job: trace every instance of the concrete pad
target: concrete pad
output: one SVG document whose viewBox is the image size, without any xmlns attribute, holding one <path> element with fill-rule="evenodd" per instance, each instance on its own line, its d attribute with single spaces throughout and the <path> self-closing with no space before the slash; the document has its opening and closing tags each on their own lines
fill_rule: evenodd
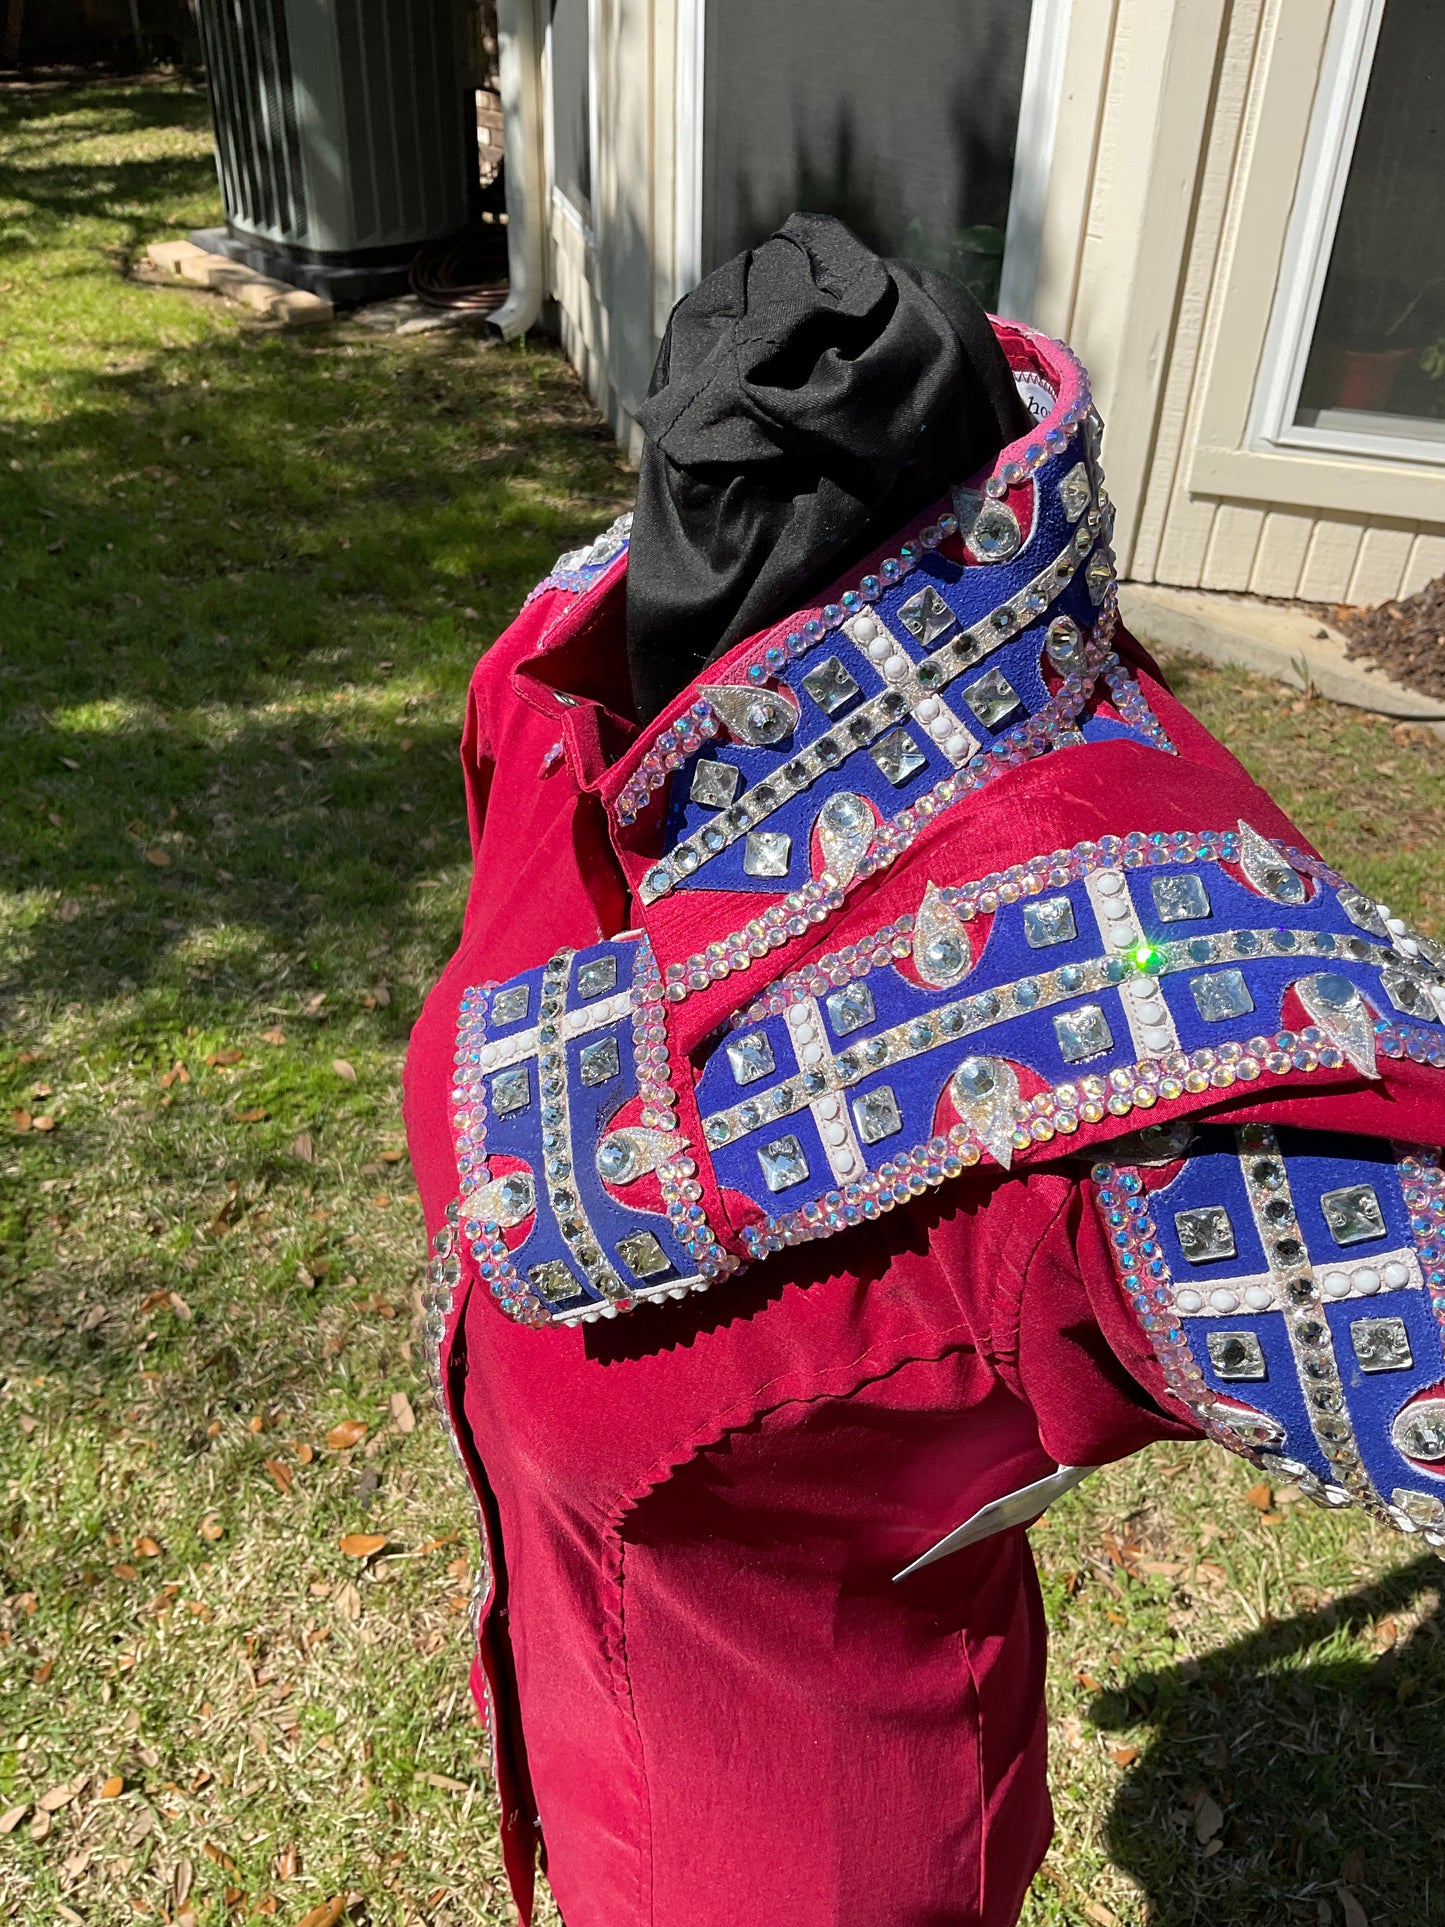
<svg viewBox="0 0 1445 1927">
<path fill-rule="evenodd" d="M 1120 588 L 1120 608 L 1126 627 L 1154 652 L 1182 651 L 1221 664 L 1235 664 L 1301 690 L 1313 687 L 1322 697 L 1391 718 L 1445 725 L 1445 706 L 1346 656 L 1347 638 L 1306 611 L 1253 598 L 1139 583 L 1123 583 Z"/>
</svg>

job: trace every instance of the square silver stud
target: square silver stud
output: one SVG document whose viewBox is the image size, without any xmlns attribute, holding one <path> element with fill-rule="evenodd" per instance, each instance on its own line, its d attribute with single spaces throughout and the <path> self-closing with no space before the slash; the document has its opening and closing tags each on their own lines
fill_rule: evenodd
<svg viewBox="0 0 1445 1927">
<path fill-rule="evenodd" d="M 735 1080 L 740 1085 L 747 1085 L 771 1074 L 775 1069 L 775 1058 L 770 1040 L 765 1032 L 756 1031 L 728 1040 L 726 1050 Z"/>
<path fill-rule="evenodd" d="M 1102 1009 L 1098 1005 L 1088 1004 L 1053 1017 L 1053 1025 L 1062 1055 L 1067 1063 L 1079 1062 L 1099 1055 L 1111 1049 L 1114 1043 L 1112 1032 Z"/>
<path fill-rule="evenodd" d="M 1351 1341 L 1358 1365 L 1364 1373 L 1394 1372 L 1411 1368 L 1414 1363 L 1406 1324 L 1399 1317 L 1356 1319 L 1350 1325 Z"/>
<path fill-rule="evenodd" d="M 625 1266 L 637 1277 L 645 1279 L 673 1271 L 672 1263 L 658 1240 L 652 1233 L 644 1231 L 626 1235 L 618 1241 L 616 1249 Z"/>
<path fill-rule="evenodd" d="M 1267 1378 L 1267 1365 L 1259 1339 L 1253 1332 L 1220 1331 L 1206 1334 L 1206 1342 L 1211 1364 L 1217 1376 L 1225 1381 L 1261 1381 Z"/>
<path fill-rule="evenodd" d="M 1235 1257 L 1237 1253 L 1233 1226 L 1227 1209 L 1221 1205 L 1176 1212 L 1173 1218 L 1185 1260 L 1192 1265 L 1201 1265 Z"/>
<path fill-rule="evenodd" d="M 491 1088 L 492 1109 L 497 1116 L 504 1116 L 526 1110 L 531 1102 L 530 1070 L 524 1065 L 498 1072 L 492 1079 Z"/>
<path fill-rule="evenodd" d="M 743 869 L 747 875 L 760 878 L 786 877 L 790 866 L 792 837 L 782 832 L 756 831 L 747 834 L 743 859 Z"/>
<path fill-rule="evenodd" d="M 583 1289 L 566 1264 L 553 1259 L 530 1268 L 527 1275 L 535 1293 L 548 1305 L 555 1306 L 578 1296 Z"/>
<path fill-rule="evenodd" d="M 1212 914 L 1212 906 L 1203 880 L 1195 874 L 1151 878 L 1151 888 L 1157 913 L 1162 922 L 1173 922 L 1209 918 Z"/>
<path fill-rule="evenodd" d="M 1069 523 L 1076 523 L 1088 507 L 1092 493 L 1086 464 L 1080 462 L 1060 482 L 1060 500 Z"/>
<path fill-rule="evenodd" d="M 725 808 L 735 800 L 742 774 L 737 767 L 714 759 L 701 759 L 694 765 L 689 793 L 692 801 L 710 808 Z"/>
<path fill-rule="evenodd" d="M 870 753 L 880 771 L 893 786 L 900 787 L 925 766 L 927 759 L 914 740 L 905 729 L 895 728 L 870 746 Z"/>
<path fill-rule="evenodd" d="M 798 1138 L 790 1133 L 767 1144 L 757 1154 L 766 1184 L 771 1192 L 779 1192 L 803 1182 L 810 1176 L 809 1168 Z"/>
<path fill-rule="evenodd" d="M 802 677 L 803 686 L 827 715 L 832 716 L 860 695 L 861 687 L 837 656 L 830 656 L 819 663 Z"/>
<path fill-rule="evenodd" d="M 590 961 L 580 967 L 577 977 L 577 993 L 583 1000 L 590 1000 L 614 989 L 617 982 L 617 958 L 613 953 Z"/>
<path fill-rule="evenodd" d="M 616 1037 L 607 1036 L 584 1046 L 579 1054 L 579 1070 L 581 1082 L 588 1087 L 608 1082 L 620 1075 L 620 1060 Z"/>
<path fill-rule="evenodd" d="M 1047 947 L 1073 940 L 1078 934 L 1072 905 L 1068 896 L 1058 896 L 1026 904 L 1023 910 L 1024 933 L 1029 946 L 1035 948 Z"/>
<path fill-rule="evenodd" d="M 956 625 L 956 617 L 937 589 L 930 584 L 926 585 L 900 606 L 897 613 L 899 622 L 918 643 L 926 648 Z"/>
<path fill-rule="evenodd" d="M 859 1138 L 865 1144 L 873 1144 L 902 1131 L 903 1121 L 894 1092 L 890 1086 L 884 1084 L 854 1100 L 852 1107 Z"/>
<path fill-rule="evenodd" d="M 1194 978 L 1190 979 L 1190 988 L 1200 1015 L 1205 1021 L 1216 1022 L 1241 1016 L 1255 1009 L 1253 999 L 1243 975 L 1238 969 L 1229 969 Z"/>
<path fill-rule="evenodd" d="M 855 980 L 826 996 L 825 1003 L 835 1034 L 842 1037 L 874 1021 L 876 1016 L 876 1008 L 872 994 L 866 983 Z"/>
<path fill-rule="evenodd" d="M 1010 715 L 1020 707 L 1021 701 L 1016 691 L 999 669 L 993 667 L 963 691 L 963 697 L 977 718 L 986 728 L 995 729 Z"/>
<path fill-rule="evenodd" d="M 1344 1248 L 1378 1238 L 1385 1234 L 1386 1226 L 1377 1193 L 1372 1185 L 1361 1184 L 1339 1188 L 1323 1194 L 1320 1201 L 1326 1223 L 1336 1244 Z"/>
<path fill-rule="evenodd" d="M 498 991 L 492 999 L 489 1016 L 492 1027 L 508 1026 L 519 1021 L 527 1015 L 530 997 L 530 986 L 524 984 Z"/>
</svg>

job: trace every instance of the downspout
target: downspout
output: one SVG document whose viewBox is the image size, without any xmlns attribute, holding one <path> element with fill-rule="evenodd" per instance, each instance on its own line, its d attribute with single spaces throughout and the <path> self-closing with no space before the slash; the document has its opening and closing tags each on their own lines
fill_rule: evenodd
<svg viewBox="0 0 1445 1927">
<path fill-rule="evenodd" d="M 545 228 L 545 188 L 543 154 L 542 64 L 536 0 L 498 0 L 497 11 L 500 88 L 503 114 L 510 293 L 505 303 L 489 317 L 489 330 L 509 340 L 525 333 L 538 319 L 544 299 L 543 243 Z"/>
</svg>

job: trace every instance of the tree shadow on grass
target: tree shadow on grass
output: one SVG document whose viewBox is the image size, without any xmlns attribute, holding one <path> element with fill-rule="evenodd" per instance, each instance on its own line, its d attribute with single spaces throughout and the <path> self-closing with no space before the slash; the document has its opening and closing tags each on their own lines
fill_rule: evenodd
<svg viewBox="0 0 1445 1927">
<path fill-rule="evenodd" d="M 1353 1923 L 1339 1889 L 1345 1887 L 1374 1927 L 1434 1927 L 1445 1918 L 1445 1876 L 1436 1871 L 1445 1834 L 1445 1791 L 1438 1772 L 1445 1698 L 1445 1652 L 1438 1598 L 1445 1568 L 1428 1554 L 1371 1585 L 1222 1647 L 1202 1661 L 1139 1674 L 1095 1702 L 1090 1716 L 1106 1730 L 1151 1723 L 1158 1731 L 1129 1769 L 1109 1821 L 1110 1854 L 1150 1898 L 1150 1927 L 1278 1927 L 1289 1921 Z"/>
<path fill-rule="evenodd" d="M 20 899 L 0 973 L 0 996 L 29 1009 L 67 998 L 91 1004 L 186 969 L 254 993 L 285 947 L 305 944 L 313 970 L 364 969 L 372 941 L 417 921 L 417 888 L 466 862 L 455 756 L 466 676 L 560 548 L 607 520 L 628 486 L 610 442 L 559 356 L 460 338 L 403 343 L 353 327 L 300 336 L 263 331 L 197 296 L 136 288 L 108 270 L 115 332 L 39 363 L 46 402 L 0 413 L 0 695 L 5 795 L 0 885 Z M 155 230 L 192 163 L 66 162 L 12 172 L 6 191 L 28 203 L 37 233 L 119 200 L 132 205 L 122 225 Z M 65 103 L 109 126 L 194 124 L 196 103 L 182 93 L 89 90 Z M 0 100 L 0 127 L 42 145 L 53 102 Z M 198 931 L 225 928 L 221 968 L 186 955 Z M 94 248 L 52 257 L 47 273 L 94 272 Z M 185 329 L 188 346 L 156 337 Z"/>
</svg>

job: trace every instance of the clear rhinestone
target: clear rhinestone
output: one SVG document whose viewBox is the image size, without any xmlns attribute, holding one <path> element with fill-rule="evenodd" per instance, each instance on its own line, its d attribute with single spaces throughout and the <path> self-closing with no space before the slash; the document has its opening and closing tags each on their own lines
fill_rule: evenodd
<svg viewBox="0 0 1445 1927">
<path fill-rule="evenodd" d="M 1046 644 L 1050 662 L 1061 674 L 1068 675 L 1080 668 L 1084 658 L 1084 641 L 1077 624 L 1069 616 L 1060 616 L 1050 623 L 1047 633 Z"/>
<path fill-rule="evenodd" d="M 1005 561 L 1017 553 L 1022 543 L 1022 535 L 1017 518 L 1008 504 L 984 499 L 965 534 L 966 545 L 970 553 L 981 561 L 993 563 Z"/>
<path fill-rule="evenodd" d="M 1079 1062 L 1099 1055 L 1113 1048 L 1114 1039 L 1103 1010 L 1097 1005 L 1089 1004 L 1053 1017 L 1053 1024 L 1062 1055 L 1067 1062 Z"/>
<path fill-rule="evenodd" d="M 608 1036 L 585 1046 L 580 1052 L 579 1067 L 581 1081 L 584 1085 L 593 1086 L 610 1081 L 620 1075 L 620 1061 L 616 1038 Z"/>
<path fill-rule="evenodd" d="M 859 1137 L 866 1144 L 873 1144 L 902 1130 L 903 1122 L 894 1092 L 890 1086 L 883 1085 L 854 1100 L 852 1106 Z"/>
<path fill-rule="evenodd" d="M 1020 698 L 1000 669 L 994 667 L 964 690 L 963 697 L 978 719 L 986 728 L 994 729 L 1020 706 Z"/>
<path fill-rule="evenodd" d="M 825 1003 L 835 1034 L 844 1036 L 873 1022 L 876 1016 L 876 1008 L 872 994 L 866 983 L 856 980 L 827 995 Z"/>
<path fill-rule="evenodd" d="M 527 1275 L 535 1293 L 547 1305 L 556 1306 L 578 1296 L 583 1289 L 567 1265 L 560 1261 L 552 1260 L 530 1268 Z"/>
<path fill-rule="evenodd" d="M 1073 940 L 1078 934 L 1072 905 L 1068 896 L 1059 896 L 1025 904 L 1023 911 L 1024 931 L 1027 943 L 1034 948 L 1048 947 Z"/>
<path fill-rule="evenodd" d="M 1445 1523 L 1445 1500 L 1434 1494 L 1397 1486 L 1392 1493 L 1392 1503 L 1418 1524 L 1425 1525 Z"/>
<path fill-rule="evenodd" d="M 748 1085 L 774 1072 L 775 1059 L 770 1039 L 765 1032 L 755 1031 L 730 1039 L 725 1046 L 735 1080 L 740 1085 Z"/>
<path fill-rule="evenodd" d="M 673 1268 L 670 1260 L 655 1235 L 645 1230 L 624 1236 L 617 1242 L 616 1249 L 625 1266 L 637 1277 L 646 1279 L 670 1272 Z"/>
<path fill-rule="evenodd" d="M 803 1182 L 810 1176 L 809 1167 L 797 1136 L 788 1134 L 773 1141 L 758 1151 L 758 1157 L 765 1181 L 770 1191 L 779 1192 Z"/>
<path fill-rule="evenodd" d="M 1232 1222 L 1226 1207 L 1212 1205 L 1174 1213 L 1175 1227 L 1185 1259 L 1192 1265 L 1213 1263 L 1236 1256 L 1236 1244 Z"/>
<path fill-rule="evenodd" d="M 927 584 L 901 605 L 897 612 L 898 620 L 913 638 L 926 648 L 954 627 L 956 619 L 948 604 L 931 584 Z"/>
<path fill-rule="evenodd" d="M 1112 559 L 1106 549 L 1099 549 L 1090 559 L 1085 568 L 1085 579 L 1090 597 L 1095 606 L 1101 605 L 1114 579 L 1114 569 Z"/>
<path fill-rule="evenodd" d="M 1258 1337 L 1252 1332 L 1226 1332 L 1208 1332 L 1206 1340 L 1211 1364 L 1217 1376 L 1225 1381 L 1258 1381 L 1267 1378 L 1266 1362 Z"/>
<path fill-rule="evenodd" d="M 1209 918 L 1212 914 L 1212 906 L 1203 880 L 1195 874 L 1172 875 L 1151 879 L 1151 888 L 1157 913 L 1163 922 L 1174 922 Z"/>
<path fill-rule="evenodd" d="M 743 859 L 743 869 L 747 875 L 760 878 L 786 877 L 790 866 L 792 838 L 785 832 L 756 831 L 747 836 Z"/>
<path fill-rule="evenodd" d="M 1342 1247 L 1350 1247 L 1385 1235 L 1386 1226 L 1376 1189 L 1368 1183 L 1338 1188 L 1323 1194 L 1320 1201 L 1322 1212 L 1335 1243 Z"/>
<path fill-rule="evenodd" d="M 1060 500 L 1069 523 L 1076 523 L 1089 506 L 1092 492 L 1086 465 L 1080 462 L 1065 475 L 1059 485 Z"/>
<path fill-rule="evenodd" d="M 1430 1462 L 1445 1460 L 1445 1402 L 1439 1399 L 1419 1400 L 1397 1416 L 1391 1428 L 1392 1439 L 1399 1449 L 1409 1457 Z"/>
<path fill-rule="evenodd" d="M 1379 1373 L 1409 1369 L 1414 1363 L 1406 1325 L 1401 1318 L 1359 1318 L 1350 1323 L 1351 1340 L 1357 1362 L 1364 1373 Z"/>
<path fill-rule="evenodd" d="M 614 989 L 617 982 L 617 958 L 613 953 L 592 960 L 581 966 L 578 972 L 576 985 L 578 994 L 583 1000 L 590 1000 Z"/>
<path fill-rule="evenodd" d="M 905 729 L 899 728 L 889 732 L 871 746 L 870 753 L 879 769 L 889 782 L 896 787 L 900 787 L 925 766 L 927 760 L 910 734 Z"/>
<path fill-rule="evenodd" d="M 499 1117 L 526 1110 L 531 1102 L 530 1072 L 524 1065 L 500 1072 L 493 1078 L 491 1086 L 491 1102 L 494 1113 Z"/>
<path fill-rule="evenodd" d="M 803 685 L 826 715 L 832 716 L 854 700 L 861 692 L 860 686 L 837 656 L 830 656 L 819 663 L 802 677 Z"/>
<path fill-rule="evenodd" d="M 1190 988 L 1201 1017 L 1207 1021 L 1216 1022 L 1244 1015 L 1254 1009 L 1254 1002 L 1242 973 L 1234 968 L 1190 979 Z"/>
<path fill-rule="evenodd" d="M 734 766 L 715 759 L 701 759 L 694 766 L 689 794 L 692 801 L 709 808 L 725 808 L 732 804 L 736 796 L 742 773 Z"/>
<path fill-rule="evenodd" d="M 503 1027 L 518 1022 L 527 1015 L 530 1001 L 530 986 L 524 984 L 498 991 L 493 997 L 490 1009 L 490 1021 L 493 1027 Z"/>
</svg>

